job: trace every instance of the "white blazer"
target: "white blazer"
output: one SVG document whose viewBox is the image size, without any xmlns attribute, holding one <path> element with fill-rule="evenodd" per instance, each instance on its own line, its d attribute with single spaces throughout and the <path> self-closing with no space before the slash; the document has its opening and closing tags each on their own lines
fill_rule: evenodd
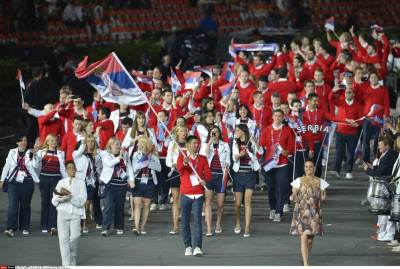
<svg viewBox="0 0 400 269">
<path fill-rule="evenodd" d="M 87 199 L 87 194 L 86 185 L 84 181 L 77 178 L 74 178 L 70 184 L 70 177 L 68 177 L 60 180 L 57 184 L 55 188 L 59 193 L 62 187 L 70 191 L 72 195 L 69 200 L 65 200 L 61 197 L 53 193 L 52 203 L 56 208 L 60 212 L 66 213 L 68 214 L 81 216 L 81 220 L 86 218 L 84 205 Z"/>
<path fill-rule="evenodd" d="M 199 135 L 200 139 L 201 144 L 202 143 L 206 143 L 207 141 L 209 131 L 208 130 L 203 124 L 198 124 L 197 127 L 197 131 Z"/>
<path fill-rule="evenodd" d="M 258 171 L 260 169 L 260 165 L 256 155 L 255 153 L 256 151 L 256 147 L 254 143 L 253 142 L 249 142 L 249 146 L 250 144 L 252 148 L 254 153 L 248 152 L 248 154 L 251 160 L 251 166 L 254 171 Z M 235 138 L 233 141 L 232 147 L 232 151 L 233 167 L 232 166 L 233 171 L 237 172 L 239 171 L 240 163 L 240 158 L 237 160 L 235 160 L 233 156 L 234 156 L 240 153 L 237 143 Z"/>
<path fill-rule="evenodd" d="M 11 175 L 11 174 L 17 166 L 18 154 L 18 148 L 15 148 L 10 150 L 7 156 L 5 164 L 3 168 L 0 181 L 4 181 L 7 177 Z M 36 169 L 35 171 L 34 161 L 29 158 L 29 156 L 31 151 L 32 150 L 28 149 L 25 154 L 24 159 L 25 165 L 28 171 L 32 177 L 33 181 L 37 183 L 40 181 Z"/>
<path fill-rule="evenodd" d="M 119 120 L 120 116 L 120 112 L 118 108 L 117 110 L 111 111 L 110 117 L 109 119 L 113 121 L 114 125 L 114 132 L 115 134 L 118 129 L 120 121 Z M 128 117 L 134 119 L 136 114 L 136 111 L 131 109 L 130 108 Z"/>
<path fill-rule="evenodd" d="M 128 164 L 128 169 L 129 181 L 134 182 L 135 179 L 138 175 L 141 169 L 137 169 L 137 164 L 142 157 L 143 157 L 143 153 L 141 151 L 137 151 L 133 154 L 132 159 L 129 160 Z M 150 169 L 155 186 L 158 183 L 156 173 L 161 171 L 161 165 L 158 156 L 154 155 L 155 154 L 150 154 L 148 168 Z"/>
<path fill-rule="evenodd" d="M 120 159 L 119 156 L 116 157 L 112 154 L 104 150 L 100 152 L 100 154 L 102 162 L 102 169 L 99 180 L 106 184 L 111 180 L 114 169 L 115 166 L 120 163 Z M 123 159 L 126 165 L 128 166 L 128 157 L 126 152 L 124 152 L 123 155 Z"/>
<path fill-rule="evenodd" d="M 175 141 L 175 140 L 170 143 L 169 142 L 168 146 L 166 158 L 166 166 L 172 168 L 174 164 L 176 168 L 177 161 L 180 153 L 178 146 L 178 145 Z"/>
<path fill-rule="evenodd" d="M 220 140 L 218 146 L 218 153 L 220 162 L 223 167 L 225 166 L 229 167 L 231 162 L 231 158 L 230 157 L 231 151 L 229 147 L 228 143 L 224 142 L 225 141 Z M 208 143 L 202 143 L 200 150 L 200 154 L 206 156 L 209 164 L 210 166 L 213 157 L 214 155 L 214 149 L 210 148 L 207 153 L 207 151 Z M 210 147 L 213 147 L 212 143 Z"/>
<path fill-rule="evenodd" d="M 133 139 L 130 134 L 132 129 L 133 128 L 129 128 L 122 143 L 122 147 L 125 148 L 130 148 L 132 143 Z M 150 141 L 151 139 L 152 144 L 156 146 L 157 145 L 157 141 L 156 137 L 152 128 L 147 128 L 147 130 L 149 135 Z"/>
<path fill-rule="evenodd" d="M 83 142 L 84 140 L 83 139 L 79 148 L 73 152 L 72 156 L 75 163 L 76 168 L 76 172 L 75 177 L 84 181 L 88 185 L 92 185 L 94 188 L 95 184 L 95 177 L 87 178 L 87 171 L 90 164 L 92 170 L 93 172 L 93 168 L 88 156 L 84 153 L 86 145 L 87 144 Z M 97 174 L 99 175 L 101 174 L 102 166 L 102 162 L 101 157 L 99 153 L 97 153 L 94 158 L 95 165 Z"/>
<path fill-rule="evenodd" d="M 34 156 L 33 160 L 33 164 L 35 168 L 39 171 L 39 175 L 42 168 L 42 160 L 48 150 L 38 150 Z M 65 167 L 65 155 L 63 151 L 59 150 L 57 150 L 57 154 L 59 161 L 60 167 L 60 171 L 63 178 L 66 178 L 67 176 L 67 175 Z"/>
</svg>

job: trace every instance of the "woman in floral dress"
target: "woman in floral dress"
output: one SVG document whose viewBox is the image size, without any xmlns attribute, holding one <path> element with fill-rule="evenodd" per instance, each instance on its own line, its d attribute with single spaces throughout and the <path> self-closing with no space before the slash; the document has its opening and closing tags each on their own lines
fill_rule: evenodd
<svg viewBox="0 0 400 269">
<path fill-rule="evenodd" d="M 314 165 L 312 161 L 307 161 L 304 166 L 305 176 L 298 178 L 291 183 L 292 187 L 292 194 L 291 198 L 295 203 L 292 222 L 291 223 L 290 234 L 295 235 L 300 235 L 301 243 L 301 250 L 304 266 L 308 266 L 308 258 L 311 251 L 314 237 L 314 235 L 323 235 L 321 201 L 326 200 L 326 193 L 325 189 L 330 185 L 326 181 L 314 176 Z"/>
</svg>

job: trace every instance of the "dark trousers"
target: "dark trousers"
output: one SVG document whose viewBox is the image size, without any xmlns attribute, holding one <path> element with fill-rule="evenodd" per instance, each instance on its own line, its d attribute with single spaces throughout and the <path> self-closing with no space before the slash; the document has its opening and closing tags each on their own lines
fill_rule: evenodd
<svg viewBox="0 0 400 269">
<path fill-rule="evenodd" d="M 61 177 L 55 177 L 45 176 L 41 175 L 40 179 L 39 188 L 41 195 L 41 230 L 47 230 L 52 228 L 56 228 L 57 222 L 57 215 L 56 208 L 52 205 L 51 200 L 53 196 L 53 192 L 57 184 Z"/>
<path fill-rule="evenodd" d="M 380 131 L 380 127 L 378 126 L 372 125 L 372 124 L 370 120 L 365 120 L 363 124 L 362 131 L 362 139 L 363 157 L 365 162 L 370 162 L 370 140 L 374 138 L 373 153 L 376 155 L 378 140 Z"/>
<path fill-rule="evenodd" d="M 202 210 L 203 206 L 204 196 L 202 196 L 196 199 L 192 199 L 181 193 L 181 212 L 182 216 L 181 221 L 181 227 L 183 240 L 185 248 L 190 247 L 196 248 L 197 247 L 202 248 Z M 193 243 L 192 240 L 192 236 L 190 226 L 190 217 L 193 210 L 194 223 L 193 221 Z"/>
<path fill-rule="evenodd" d="M 102 225 L 103 218 L 102 215 L 101 207 L 100 203 L 100 199 L 98 195 L 99 184 L 100 183 L 96 182 L 95 186 L 93 199 L 92 202 L 94 218 L 96 224 L 98 225 Z"/>
<path fill-rule="evenodd" d="M 116 229 L 124 229 L 124 206 L 127 187 L 126 185 L 120 186 L 108 184 L 106 187 L 104 199 L 103 223 L 103 230 L 110 229 L 114 219 L 114 225 Z"/>
<path fill-rule="evenodd" d="M 9 203 L 8 210 L 7 229 L 18 230 L 19 227 L 22 230 L 30 230 L 31 207 L 31 203 L 32 197 L 34 190 L 34 185 L 32 179 L 25 179 L 22 184 L 14 180 L 9 183 L 8 192 L 8 197 Z"/>
<path fill-rule="evenodd" d="M 348 135 L 344 134 L 336 133 L 336 150 L 335 169 L 339 174 L 341 170 L 341 164 L 345 157 L 346 157 L 346 173 L 351 173 L 353 168 L 353 164 L 356 146 L 357 146 L 358 138 L 358 134 L 352 135 Z"/>
<path fill-rule="evenodd" d="M 274 168 L 265 173 L 263 169 L 263 171 L 266 181 L 268 188 L 268 197 L 270 209 L 276 211 L 276 213 L 283 214 L 283 208 L 284 204 L 288 197 L 290 188 L 288 170 L 288 165 L 278 168 Z"/>
<path fill-rule="evenodd" d="M 320 177 L 321 177 L 322 173 L 322 160 L 324 156 L 324 150 L 322 146 L 322 141 L 320 142 L 315 142 L 314 145 L 314 156 L 313 160 L 315 167 L 315 176 Z M 309 148 L 306 152 L 306 157 L 310 156 L 309 155 Z M 328 139 L 329 134 L 328 133 L 325 137 L 325 139 Z"/>
<path fill-rule="evenodd" d="M 169 170 L 165 163 L 165 159 L 164 158 L 160 158 L 161 168 L 162 168 L 161 172 L 156 172 L 157 178 L 157 185 L 156 185 L 154 197 L 152 202 L 158 204 L 166 204 L 168 201 L 169 185 L 167 181 L 167 177 Z"/>
</svg>

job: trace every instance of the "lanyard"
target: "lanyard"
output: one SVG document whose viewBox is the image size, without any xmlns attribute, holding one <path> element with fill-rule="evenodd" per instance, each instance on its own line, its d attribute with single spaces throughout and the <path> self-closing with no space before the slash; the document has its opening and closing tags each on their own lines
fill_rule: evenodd
<svg viewBox="0 0 400 269">
<path fill-rule="evenodd" d="M 318 115 L 317 114 L 318 110 L 316 108 L 315 113 L 315 120 L 313 124 L 314 125 L 316 125 L 318 120 Z M 312 123 L 311 120 L 310 113 L 309 115 L 309 110 L 307 110 L 308 117 L 311 123 Z"/>
<path fill-rule="evenodd" d="M 278 138 L 276 142 L 278 143 L 275 143 L 274 135 L 273 134 L 274 129 L 272 126 L 271 130 L 271 134 L 272 144 L 274 147 L 275 145 L 280 143 L 281 133 L 282 135 L 282 130 L 283 128 L 280 129 Z"/>
</svg>

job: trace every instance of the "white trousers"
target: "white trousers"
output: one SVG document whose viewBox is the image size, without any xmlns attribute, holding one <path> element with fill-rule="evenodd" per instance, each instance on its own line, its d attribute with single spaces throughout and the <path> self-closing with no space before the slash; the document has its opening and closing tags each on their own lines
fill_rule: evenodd
<svg viewBox="0 0 400 269">
<path fill-rule="evenodd" d="M 391 221 L 389 221 L 390 216 L 388 215 L 378 215 L 378 221 L 377 225 L 379 226 L 378 233 L 378 240 L 381 241 L 389 241 L 394 239 L 394 238 L 396 227 L 395 223 Z"/>
<path fill-rule="evenodd" d="M 75 266 L 76 264 L 77 251 L 78 239 L 80 236 L 80 230 L 81 216 L 69 214 L 58 210 L 57 221 L 58 234 L 60 249 L 61 257 L 63 266 Z"/>
</svg>

